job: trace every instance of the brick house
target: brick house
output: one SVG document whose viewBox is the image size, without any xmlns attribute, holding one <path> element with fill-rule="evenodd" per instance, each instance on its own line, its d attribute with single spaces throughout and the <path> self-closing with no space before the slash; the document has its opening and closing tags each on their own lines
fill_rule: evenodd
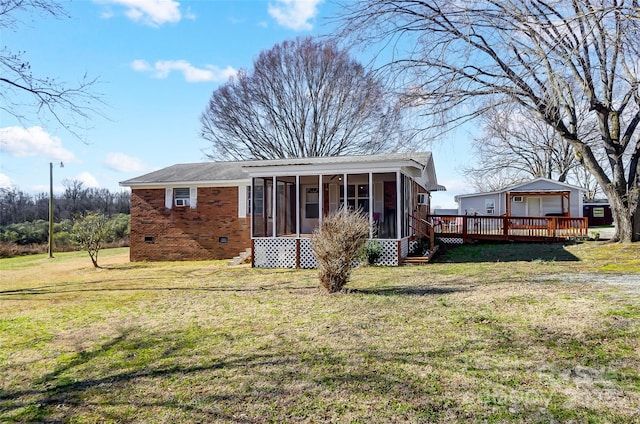
<svg viewBox="0 0 640 424">
<path fill-rule="evenodd" d="M 250 217 L 247 212 L 247 190 L 251 182 L 247 173 L 243 171 L 240 162 L 210 162 L 206 163 L 179 164 L 124 181 L 119 184 L 131 188 L 131 214 L 130 257 L 131 261 L 202 260 L 231 258 L 251 246 L 250 227 Z"/>
<path fill-rule="evenodd" d="M 175 165 L 120 183 L 131 188 L 131 260 L 186 260 L 231 258 L 247 248 L 252 248 L 253 267 L 315 267 L 316 263 L 310 249 L 310 237 L 314 229 L 323 218 L 343 205 L 361 209 L 370 216 L 371 234 L 382 246 L 381 264 L 397 266 L 408 253 L 410 240 L 416 231 L 412 223 L 417 217 L 425 218 L 429 208 L 430 191 L 445 190 L 437 182 L 431 153 L 400 153 L 392 154 L 231 162 L 216 162 Z"/>
</svg>

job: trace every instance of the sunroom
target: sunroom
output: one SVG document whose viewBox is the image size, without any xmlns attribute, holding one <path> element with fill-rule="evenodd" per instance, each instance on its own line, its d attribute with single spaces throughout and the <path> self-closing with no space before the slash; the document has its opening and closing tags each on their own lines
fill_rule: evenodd
<svg viewBox="0 0 640 424">
<path fill-rule="evenodd" d="M 311 249 L 311 235 L 323 218 L 342 207 L 362 210 L 369 217 L 370 229 L 369 237 L 378 241 L 383 251 L 377 264 L 394 266 L 399 265 L 409 252 L 410 242 L 415 234 L 413 222 L 418 218 L 425 219 L 429 209 L 429 191 L 445 189 L 437 184 L 431 153 L 402 153 L 398 154 L 291 159 L 258 161 L 245 164 L 243 168 L 252 179 L 250 199 L 253 266 L 276 268 L 315 268 L 317 263 Z"/>
</svg>

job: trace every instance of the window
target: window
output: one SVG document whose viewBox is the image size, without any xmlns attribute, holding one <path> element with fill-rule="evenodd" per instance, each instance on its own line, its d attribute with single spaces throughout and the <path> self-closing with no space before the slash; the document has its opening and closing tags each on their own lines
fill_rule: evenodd
<svg viewBox="0 0 640 424">
<path fill-rule="evenodd" d="M 254 194 L 253 198 L 254 202 L 249 208 L 254 208 L 255 215 L 263 215 L 264 199 L 264 182 L 260 179 L 256 179 L 256 182 L 254 186 Z"/>
<path fill-rule="evenodd" d="M 314 219 L 319 218 L 319 189 L 316 187 L 311 187 L 305 189 L 305 218 L 310 219 Z"/>
<path fill-rule="evenodd" d="M 592 216 L 595 218 L 604 218 L 605 216 L 605 211 L 604 207 L 594 207 L 592 211 Z"/>
<path fill-rule="evenodd" d="M 251 206 L 252 208 L 252 204 L 251 199 L 252 199 L 251 192 L 251 186 L 248 186 L 247 188 L 247 192 L 246 215 L 250 215 L 252 211 Z"/>
<path fill-rule="evenodd" d="M 365 213 L 369 211 L 369 188 L 368 184 L 359 184 L 355 185 L 349 184 L 351 185 L 347 185 L 347 205 L 350 209 L 354 209 L 358 208 L 365 212 Z M 342 204 L 344 201 L 344 185 L 340 185 L 340 203 Z"/>
<path fill-rule="evenodd" d="M 495 212 L 495 200 L 493 199 L 487 199 L 486 198 L 485 203 L 486 214 L 493 215 Z"/>
<path fill-rule="evenodd" d="M 190 206 L 190 188 L 176 188 L 173 190 L 174 196 L 174 205 L 177 207 L 186 207 Z"/>
</svg>

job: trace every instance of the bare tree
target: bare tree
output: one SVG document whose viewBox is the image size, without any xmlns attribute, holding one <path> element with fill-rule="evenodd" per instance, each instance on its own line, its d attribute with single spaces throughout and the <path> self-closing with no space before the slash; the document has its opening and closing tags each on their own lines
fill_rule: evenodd
<svg viewBox="0 0 640 424">
<path fill-rule="evenodd" d="M 201 117 L 202 137 L 212 143 L 214 152 L 208 156 L 238 159 L 266 159 L 296 157 L 311 157 L 380 152 L 395 148 L 402 138 L 400 127 L 400 110 L 389 93 L 385 92 L 382 82 L 364 69 L 344 51 L 329 43 L 321 43 L 308 37 L 278 44 L 258 56 L 251 71 L 241 70 L 236 77 L 213 92 L 207 108 Z"/>
<path fill-rule="evenodd" d="M 382 42 L 395 48 L 388 68 L 402 77 L 411 99 L 423 107 L 424 114 L 433 118 L 432 125 L 459 124 L 482 115 L 502 105 L 516 105 L 532 111 L 571 145 L 579 162 L 597 181 L 609 199 L 616 224 L 616 239 L 627 242 L 640 240 L 640 140 L 638 134 L 640 119 L 640 10 L 638 0 L 564 0 L 530 1 L 492 0 L 469 2 L 426 0 L 363 0 L 348 6 L 343 34 L 361 42 Z M 590 145 L 581 136 L 582 119 L 597 123 L 600 147 L 606 154 L 606 162 L 600 162 Z M 579 110 L 589 110 L 587 115 L 579 115 Z"/>
<path fill-rule="evenodd" d="M 66 204 L 66 208 L 69 210 L 72 215 L 81 212 L 82 208 L 82 200 L 86 197 L 87 189 L 83 187 L 84 183 L 80 180 L 76 179 L 67 179 L 65 178 L 62 183 L 65 189 L 63 196 Z"/>
<path fill-rule="evenodd" d="M 583 186 L 589 194 L 598 188 L 593 178 L 586 178 L 570 144 L 557 133 L 557 131 L 527 109 L 508 107 L 497 107 L 481 117 L 483 131 L 482 135 L 474 139 L 473 146 L 476 161 L 473 165 L 466 168 L 465 172 L 475 187 L 481 190 L 496 190 L 533 178 L 542 177 Z M 597 128 L 590 127 L 583 130 L 581 138 L 587 142 L 602 161 L 603 157 L 594 137 L 598 134 Z"/>
<path fill-rule="evenodd" d="M 80 137 L 78 130 L 84 128 L 94 114 L 101 114 L 94 105 L 102 103 L 100 96 L 92 91 L 98 82 L 97 78 L 90 78 L 86 74 L 75 83 L 68 83 L 52 76 L 35 75 L 24 51 L 15 51 L 6 46 L 0 46 L 0 109 L 15 117 L 21 122 L 30 121 L 34 115 L 41 121 L 52 119 L 76 137 Z M 18 16 L 42 15 L 63 18 L 68 16 L 60 3 L 50 0 L 0 0 L 0 31 L 14 30 L 22 23 Z"/>
</svg>

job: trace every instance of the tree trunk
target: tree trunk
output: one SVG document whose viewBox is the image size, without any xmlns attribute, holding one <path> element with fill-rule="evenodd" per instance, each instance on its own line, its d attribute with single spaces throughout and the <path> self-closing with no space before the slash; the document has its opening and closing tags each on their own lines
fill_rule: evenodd
<svg viewBox="0 0 640 424">
<path fill-rule="evenodd" d="M 622 197 L 616 190 L 610 189 L 607 194 L 615 223 L 615 234 L 612 240 L 627 243 L 640 241 L 640 208 L 636 207 L 635 210 L 631 210 Z"/>
<path fill-rule="evenodd" d="M 635 184 L 629 187 L 625 179 L 621 159 L 622 153 L 615 159 L 611 178 L 606 174 L 590 148 L 586 145 L 576 140 L 570 140 L 580 162 L 585 168 L 596 180 L 600 185 L 608 198 L 615 224 L 615 234 L 611 241 L 627 243 L 640 241 L 640 202 L 638 197 L 640 188 Z"/>
</svg>

